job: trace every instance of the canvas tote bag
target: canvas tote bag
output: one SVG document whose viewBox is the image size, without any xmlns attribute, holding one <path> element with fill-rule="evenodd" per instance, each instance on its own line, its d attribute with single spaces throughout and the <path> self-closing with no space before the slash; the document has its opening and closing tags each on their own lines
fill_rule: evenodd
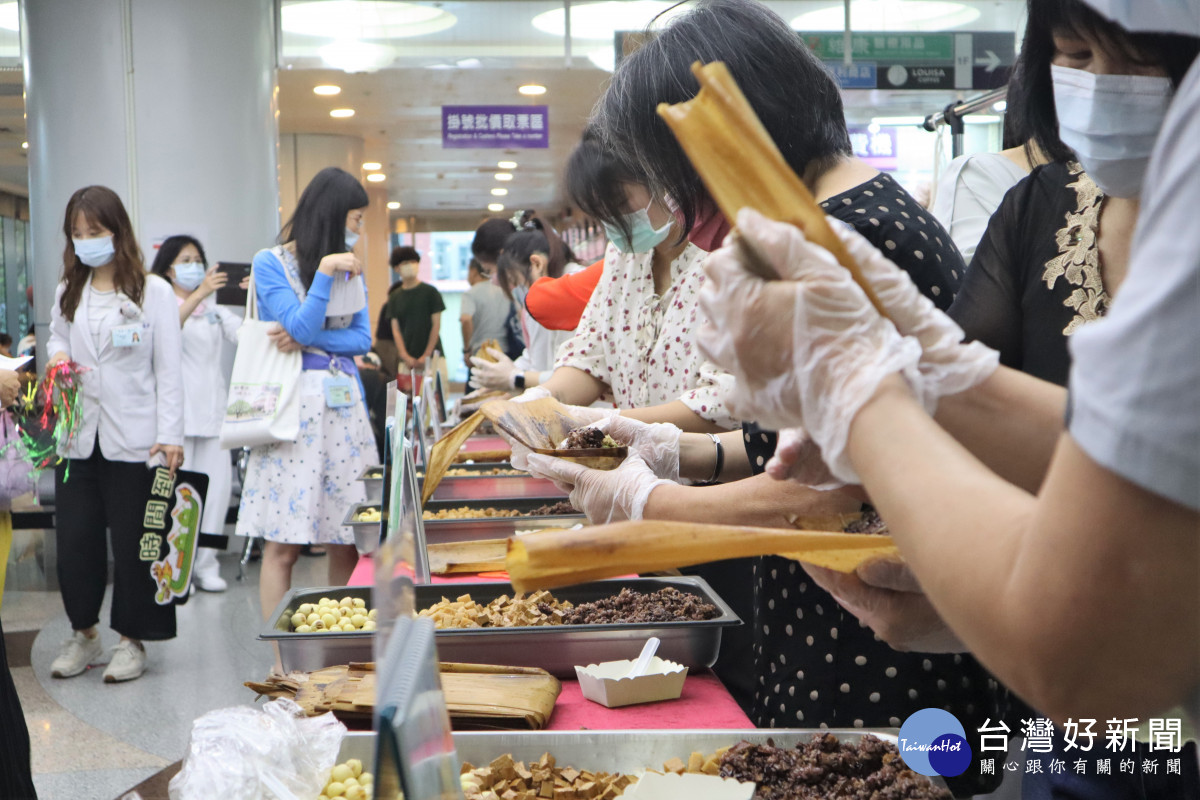
<svg viewBox="0 0 1200 800">
<path fill-rule="evenodd" d="M 302 366 L 301 351 L 282 353 L 269 339 L 268 333 L 276 323 L 258 319 L 256 289 L 252 270 L 244 320 L 238 332 L 238 341 L 225 414 L 220 433 L 220 446 L 226 449 L 260 446 L 280 442 L 295 442 L 299 431 L 299 382 Z"/>
</svg>

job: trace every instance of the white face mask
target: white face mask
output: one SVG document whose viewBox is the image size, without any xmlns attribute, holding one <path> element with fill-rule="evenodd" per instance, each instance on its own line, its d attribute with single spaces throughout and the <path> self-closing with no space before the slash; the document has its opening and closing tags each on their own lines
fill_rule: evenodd
<svg viewBox="0 0 1200 800">
<path fill-rule="evenodd" d="M 1061 141 L 1076 153 L 1084 170 L 1107 195 L 1129 199 L 1140 195 L 1146 170 L 1173 94 L 1171 82 L 1167 77 L 1124 75 L 1104 75 L 1053 65 L 1051 69 Z"/>
<path fill-rule="evenodd" d="M 1085 0 L 1085 2 L 1101 14 L 1111 19 L 1130 31 L 1146 31 L 1200 36 L 1200 5 L 1193 0 Z"/>
</svg>

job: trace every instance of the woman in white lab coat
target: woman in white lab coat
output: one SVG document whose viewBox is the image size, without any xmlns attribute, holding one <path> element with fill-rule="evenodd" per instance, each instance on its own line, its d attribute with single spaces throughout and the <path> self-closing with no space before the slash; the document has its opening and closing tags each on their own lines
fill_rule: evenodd
<svg viewBox="0 0 1200 800">
<path fill-rule="evenodd" d="M 103 653 L 96 627 L 105 591 L 107 572 L 106 528 L 110 530 L 114 564 L 111 625 L 122 637 L 104 674 L 105 682 L 132 680 L 145 672 L 146 656 L 142 640 L 167 640 L 175 637 L 175 607 L 155 602 L 156 583 L 141 547 L 147 462 L 160 454 L 172 472 L 182 464 L 184 432 L 179 314 L 170 285 L 157 276 L 147 275 L 130 220 L 118 196 L 108 188 L 91 185 L 76 192 L 68 202 L 64 223 L 64 273 L 52 307 L 48 350 L 51 364 L 70 359 L 83 367 L 79 430 L 69 443 L 60 443 L 55 495 L 58 578 L 64 603 L 74 633 L 51 666 L 52 676 L 64 678 L 80 674 Z"/>
<path fill-rule="evenodd" d="M 184 456 L 190 470 L 208 475 L 209 480 L 200 533 L 223 535 L 231 495 L 232 469 L 230 452 L 220 447 L 219 437 L 228 391 L 228 383 L 221 356 L 223 339 L 236 344 L 241 318 L 215 302 L 215 292 L 226 284 L 228 276 L 217 264 L 209 268 L 202 244 L 192 236 L 176 235 L 167 238 L 159 247 L 150 271 L 171 283 L 175 292 L 182 332 L 182 366 L 184 391 Z M 222 592 L 228 585 L 220 575 L 216 549 L 198 546 L 192 572 L 193 586 L 203 591 Z"/>
</svg>

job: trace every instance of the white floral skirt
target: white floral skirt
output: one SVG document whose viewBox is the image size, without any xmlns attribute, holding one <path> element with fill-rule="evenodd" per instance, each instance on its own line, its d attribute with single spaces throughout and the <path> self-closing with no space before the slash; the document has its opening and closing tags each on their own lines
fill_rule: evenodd
<svg viewBox="0 0 1200 800">
<path fill-rule="evenodd" d="M 356 380 L 353 387 L 354 405 L 334 410 L 325 406 L 323 380 L 331 375 L 328 371 L 304 370 L 300 380 L 300 426 L 297 441 L 253 448 L 248 459 L 236 530 L 237 535 L 259 537 L 274 542 L 293 544 L 354 544 L 353 530 L 341 523 L 351 505 L 365 501 L 365 486 L 355 478 L 377 458 L 374 437 Z"/>
</svg>

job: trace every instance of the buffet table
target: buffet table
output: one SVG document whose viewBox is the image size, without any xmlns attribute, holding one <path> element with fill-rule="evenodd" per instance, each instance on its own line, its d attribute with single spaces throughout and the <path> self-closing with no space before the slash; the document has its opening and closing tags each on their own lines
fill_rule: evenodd
<svg viewBox="0 0 1200 800">
<path fill-rule="evenodd" d="M 583 698 L 578 681 L 563 678 L 561 692 L 546 730 L 728 729 L 753 728 L 752 723 L 720 681 L 710 670 L 689 673 L 680 700 L 610 709 Z M 476 583 L 482 581 L 508 582 L 506 573 L 432 577 L 433 584 Z M 362 556 L 348 582 L 349 586 L 369 586 L 374 584 L 374 564 L 370 556 Z"/>
</svg>

